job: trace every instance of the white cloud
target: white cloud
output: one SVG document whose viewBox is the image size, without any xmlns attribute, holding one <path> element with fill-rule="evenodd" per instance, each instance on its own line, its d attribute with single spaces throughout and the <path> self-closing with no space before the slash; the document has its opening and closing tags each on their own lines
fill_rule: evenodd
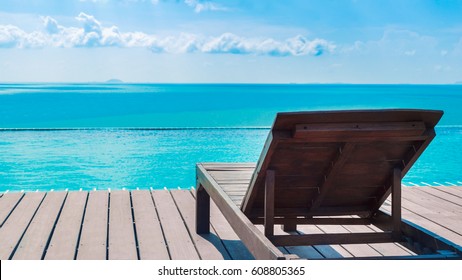
<svg viewBox="0 0 462 280">
<path fill-rule="evenodd" d="M 184 0 L 184 3 L 189 6 L 193 8 L 196 13 L 199 13 L 205 11 L 226 11 L 229 9 L 228 8 L 213 2 L 196 0 Z"/>
<path fill-rule="evenodd" d="M 0 48 L 38 48 L 43 47 L 46 43 L 46 37 L 43 33 L 36 31 L 28 33 L 17 27 L 12 25 L 0 25 Z"/>
<path fill-rule="evenodd" d="M 100 34 L 101 34 L 101 23 L 92 16 L 84 13 L 81 13 L 75 18 L 79 21 L 83 23 L 84 31 L 87 33 L 94 32 Z"/>
<path fill-rule="evenodd" d="M 317 56 L 327 52 L 331 52 L 336 48 L 334 44 L 323 39 L 310 40 L 300 35 L 288 39 L 284 41 L 279 41 L 272 38 L 253 38 L 241 37 L 231 33 L 225 33 L 216 37 L 207 37 L 199 35 L 182 33 L 178 36 L 159 37 L 141 32 L 121 32 L 117 26 L 106 27 L 94 17 L 81 12 L 75 19 L 82 25 L 78 27 L 66 27 L 58 24 L 56 20 L 48 16 L 42 18 L 44 31 L 36 31 L 29 33 L 13 25 L 0 25 L 0 48 L 25 48 L 54 47 L 65 48 L 88 47 L 119 47 L 123 48 L 144 47 L 156 53 L 206 53 L 247 54 L 277 56 L 293 56 L 312 55 Z"/>
<path fill-rule="evenodd" d="M 52 18 L 48 16 L 44 17 L 42 17 L 45 29 L 49 34 L 55 34 L 60 32 L 60 27 L 55 19 Z"/>
<path fill-rule="evenodd" d="M 253 54 L 277 56 L 285 56 L 292 55 L 296 56 L 305 55 L 320 55 L 326 52 L 332 52 L 336 46 L 322 39 L 315 39 L 311 41 L 300 35 L 286 40 L 285 42 L 277 41 L 271 38 L 260 39 L 254 38 L 243 38 L 230 33 L 225 33 L 218 37 L 211 38 L 202 46 L 201 50 L 206 53 L 222 53 L 245 54 Z"/>
<path fill-rule="evenodd" d="M 4 25 L 0 26 L 0 47 L 18 47 L 23 37 L 25 37 L 26 33 L 22 30 L 15 26 L 9 25 Z"/>
</svg>

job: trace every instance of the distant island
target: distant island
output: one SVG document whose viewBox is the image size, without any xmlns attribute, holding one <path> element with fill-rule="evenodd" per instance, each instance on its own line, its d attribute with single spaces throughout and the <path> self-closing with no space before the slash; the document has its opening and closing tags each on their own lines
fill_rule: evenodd
<svg viewBox="0 0 462 280">
<path fill-rule="evenodd" d="M 118 79 L 110 79 L 105 82 L 107 83 L 114 83 L 112 84 L 117 83 L 124 83 L 122 80 Z"/>
<path fill-rule="evenodd" d="M 456 81 L 455 84 L 462 84 L 462 81 Z"/>
</svg>

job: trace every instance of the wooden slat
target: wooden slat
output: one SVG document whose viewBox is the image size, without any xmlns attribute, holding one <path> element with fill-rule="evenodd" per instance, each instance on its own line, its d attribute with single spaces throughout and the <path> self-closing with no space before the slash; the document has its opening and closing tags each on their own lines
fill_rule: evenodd
<svg viewBox="0 0 462 280">
<path fill-rule="evenodd" d="M 8 217 L 24 194 L 25 193 L 16 192 L 14 193 L 8 193 L 4 194 L 0 200 L 0 227 L 2 227 L 7 218 Z"/>
<path fill-rule="evenodd" d="M 253 170 L 244 170 L 246 171 L 238 170 L 239 171 L 233 170 L 228 170 L 226 171 L 209 171 L 212 177 L 216 180 L 228 180 L 241 179 L 250 180 L 251 177 L 253 173 Z"/>
<path fill-rule="evenodd" d="M 69 192 L 57 223 L 51 240 L 44 259 L 53 260 L 71 260 L 75 258 L 76 254 L 77 244 L 80 233 L 85 205 L 88 197 L 88 192 Z"/>
<path fill-rule="evenodd" d="M 89 194 L 79 245 L 77 255 L 77 259 L 82 260 L 102 260 L 107 259 L 107 238 L 108 216 L 108 191 L 91 191 Z"/>
<path fill-rule="evenodd" d="M 278 246 L 297 245 L 316 245 L 339 244 L 353 244 L 374 243 L 378 243 L 389 242 L 393 239 L 391 233 L 383 233 L 345 233 L 323 234 L 315 234 L 292 236 L 270 236 L 269 238 L 274 244 Z"/>
<path fill-rule="evenodd" d="M 432 141 L 436 135 L 434 128 L 429 128 L 425 134 L 427 138 L 422 142 L 416 145 L 413 150 L 409 151 L 408 155 L 403 158 L 403 167 L 401 171 L 401 178 L 403 178 Z M 372 210 L 372 213 L 376 212 L 391 193 L 391 188 L 388 188 L 383 191 Z M 393 178 L 390 178 L 390 182 L 384 184 L 387 186 L 391 186 L 393 183 Z"/>
<path fill-rule="evenodd" d="M 322 207 L 315 211 L 311 211 L 306 208 L 275 208 L 275 216 L 292 216 L 290 217 L 299 216 L 327 216 L 350 215 L 364 215 L 369 213 L 366 207 L 362 206 L 355 207 Z M 254 209 L 250 216 L 251 219 L 261 217 L 263 217 L 263 209 L 257 209 Z"/>
<path fill-rule="evenodd" d="M 351 123 L 341 123 L 307 124 L 296 124 L 293 136 L 296 138 L 300 138 L 304 137 L 309 138 L 314 138 L 318 137 L 327 138 L 335 138 L 342 139 L 350 137 L 353 135 L 360 137 L 381 137 L 412 136 L 421 135 L 425 130 L 425 124 L 422 122 L 382 122 L 376 123 L 355 122 Z"/>
<path fill-rule="evenodd" d="M 194 225 L 195 219 L 194 198 L 190 191 L 184 190 L 170 190 L 171 193 L 180 212 L 182 217 L 185 222 L 189 232 L 196 247 L 201 259 L 209 260 L 224 259 L 231 259 L 231 258 L 221 242 L 213 228 L 211 230 L 211 234 L 207 234 L 201 235 L 195 233 Z"/>
<path fill-rule="evenodd" d="M 170 255 L 173 260 L 183 260 L 188 259 L 190 260 L 199 259 L 199 256 L 196 250 L 189 234 L 179 213 L 169 192 L 167 191 L 153 191 L 152 194 L 156 208 L 157 209 L 168 247 Z"/>
<path fill-rule="evenodd" d="M 284 131 L 274 133 L 276 134 L 274 135 L 280 137 L 281 143 L 289 144 L 290 143 L 326 143 L 330 144 L 342 142 L 357 143 L 365 143 L 385 141 L 401 143 L 412 141 L 425 141 L 428 137 L 424 135 L 410 136 L 374 136 L 376 135 L 368 136 L 359 136 L 353 135 L 349 136 L 327 137 L 322 137 L 294 138 L 290 138 L 290 132 L 285 131 Z"/>
<path fill-rule="evenodd" d="M 10 258 L 10 257 L 28 226 L 36 211 L 45 195 L 45 192 L 40 192 L 36 193 L 26 193 L 21 201 L 0 229 L 0 260 L 6 260 Z"/>
<path fill-rule="evenodd" d="M 136 231 L 138 241 L 140 260 L 165 260 L 170 259 L 161 227 L 153 201 L 150 192 L 146 190 L 137 190 L 131 192 L 132 196 L 133 207 Z"/>
<path fill-rule="evenodd" d="M 275 224 L 281 224 L 279 225 L 290 224 L 297 225 L 305 224 L 328 225 L 361 225 L 370 224 L 371 220 L 367 218 L 366 219 L 360 218 L 290 218 L 285 217 L 281 218 L 275 218 Z M 256 218 L 250 220 L 256 224 L 264 224 L 263 218 Z"/>
<path fill-rule="evenodd" d="M 49 192 L 45 198 L 24 235 L 12 259 L 25 260 L 34 260 L 41 259 L 44 254 L 47 244 L 52 233 L 53 228 L 56 222 L 66 196 L 68 192 Z"/>
<path fill-rule="evenodd" d="M 322 204 L 323 200 L 326 196 L 333 185 L 333 179 L 342 168 L 348 159 L 350 155 L 354 149 L 354 144 L 346 143 L 339 151 L 337 156 L 332 162 L 332 164 L 328 171 L 327 171 L 323 180 L 320 184 L 320 190 L 319 195 L 313 198 L 313 202 L 311 206 L 310 210 L 314 210 L 318 208 Z"/>
<path fill-rule="evenodd" d="M 387 109 L 383 110 L 363 110 L 327 111 L 295 112 L 282 112 L 277 114 L 277 117 L 273 126 L 273 130 L 280 130 L 293 128 L 296 124 L 313 123 L 348 123 L 361 121 L 362 122 L 399 122 L 404 121 L 408 122 L 417 121 L 422 121 L 431 126 L 435 126 L 443 114 L 443 111 L 426 110 Z"/>
<path fill-rule="evenodd" d="M 210 170 L 219 170 L 234 169 L 232 170 L 241 169 L 245 170 L 248 169 L 254 169 L 256 165 L 254 162 L 246 163 L 242 163 L 216 162 L 203 162 L 200 164 Z"/>
<path fill-rule="evenodd" d="M 130 193 L 127 191 L 113 191 L 110 195 L 109 229 L 108 260 L 134 260 L 138 259 L 136 245 L 133 220 L 131 210 Z"/>
</svg>

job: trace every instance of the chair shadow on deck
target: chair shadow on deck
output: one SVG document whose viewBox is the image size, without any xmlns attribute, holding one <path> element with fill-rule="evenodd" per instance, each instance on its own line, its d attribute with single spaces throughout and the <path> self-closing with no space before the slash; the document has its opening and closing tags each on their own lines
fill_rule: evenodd
<svg viewBox="0 0 462 280">
<path fill-rule="evenodd" d="M 212 233 L 198 235 L 211 243 L 217 250 L 222 256 L 224 260 L 251 260 L 255 258 L 252 255 L 248 250 L 241 240 L 236 240 L 220 239 L 216 234 Z"/>
</svg>

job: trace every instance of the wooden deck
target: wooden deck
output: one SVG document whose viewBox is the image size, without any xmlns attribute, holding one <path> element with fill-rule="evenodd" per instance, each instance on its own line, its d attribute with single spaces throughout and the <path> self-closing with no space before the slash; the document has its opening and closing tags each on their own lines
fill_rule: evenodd
<svg viewBox="0 0 462 280">
<path fill-rule="evenodd" d="M 195 235 L 194 225 L 195 217 L 195 203 L 194 192 L 187 190 L 137 190 L 133 191 L 49 192 L 11 193 L 0 194 L 0 259 L 188 259 L 253 259 L 250 254 L 213 203 L 211 211 L 211 235 Z M 457 244 L 462 244 L 462 187 L 403 187 L 403 217 Z M 283 252 L 294 254 L 311 259 L 343 257 L 347 258 L 377 256 L 409 256 L 415 254 L 398 243 L 374 244 L 303 246 L 290 246 L 282 248 Z M 322 225 L 318 226 L 302 225 L 297 230 L 307 233 L 338 233 L 379 231 L 377 228 L 361 225 L 348 225 L 344 226 Z M 390 205 L 388 200 L 382 208 L 389 212 Z M 275 234 L 283 233 L 277 226 Z"/>
</svg>

